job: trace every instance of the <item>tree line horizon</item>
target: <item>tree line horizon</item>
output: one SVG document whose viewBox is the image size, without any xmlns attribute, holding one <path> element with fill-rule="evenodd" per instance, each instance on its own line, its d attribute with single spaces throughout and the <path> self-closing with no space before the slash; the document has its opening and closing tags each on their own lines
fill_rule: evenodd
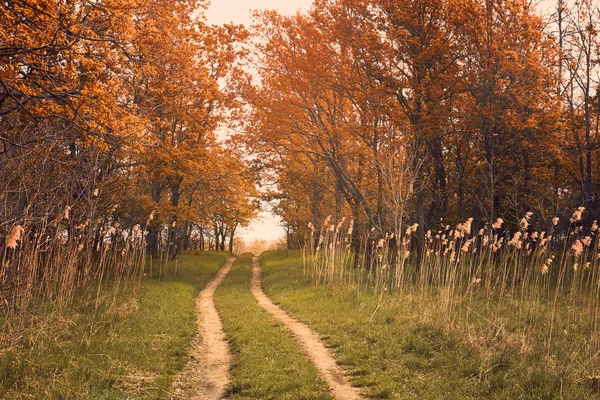
<svg viewBox="0 0 600 400">
<path fill-rule="evenodd" d="M 302 247 L 310 233 L 309 222 L 319 227 L 330 215 L 335 224 L 343 217 L 353 220 L 354 244 L 374 229 L 377 235 L 397 234 L 416 223 L 415 245 L 422 243 L 427 231 L 473 218 L 473 231 L 502 218 L 513 230 L 527 213 L 533 213 L 531 225 L 542 229 L 556 216 L 566 225 L 574 209 L 585 206 L 584 221 L 598 219 L 598 165 L 600 100 L 597 93 L 600 63 L 600 7 L 591 0 L 554 2 L 549 17 L 542 17 L 533 4 L 523 0 L 317 0 L 308 12 L 285 17 L 272 10 L 255 12 L 255 26 L 210 26 L 204 18 L 207 1 L 152 2 L 113 0 L 99 2 L 30 0 L 2 3 L 0 57 L 0 236 L 6 255 L 8 238 L 17 225 L 25 229 L 23 235 L 59 236 L 75 241 L 78 225 L 93 226 L 89 249 L 98 248 L 110 226 L 146 228 L 147 248 L 155 256 L 161 247 L 173 245 L 173 250 L 196 248 L 232 249 L 236 229 L 249 223 L 264 200 L 274 202 L 274 213 L 282 217 L 289 247 Z M 223 142 L 216 139 L 216 129 L 224 124 L 244 131 Z"/>
</svg>

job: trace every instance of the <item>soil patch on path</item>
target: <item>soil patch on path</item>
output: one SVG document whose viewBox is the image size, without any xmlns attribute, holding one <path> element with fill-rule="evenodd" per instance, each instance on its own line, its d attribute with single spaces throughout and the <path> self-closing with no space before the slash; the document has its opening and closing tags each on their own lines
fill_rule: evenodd
<svg viewBox="0 0 600 400">
<path fill-rule="evenodd" d="M 253 257 L 253 271 L 251 283 L 251 291 L 257 299 L 259 304 L 269 313 L 284 324 L 300 342 L 305 352 L 314 363 L 331 388 L 336 399 L 343 400 L 363 400 L 356 388 L 352 387 L 343 372 L 320 339 L 317 333 L 311 330 L 306 324 L 302 323 L 291 317 L 284 311 L 272 302 L 265 294 L 261 288 L 260 283 L 260 278 L 261 270 L 258 261 L 258 257 Z"/>
<path fill-rule="evenodd" d="M 193 339 L 190 354 L 190 361 L 175 383 L 173 392 L 172 399 L 211 400 L 217 400 L 221 398 L 230 379 L 230 370 L 231 357 L 225 335 L 223 331 L 222 323 L 214 304 L 214 292 L 229 272 L 235 259 L 231 257 L 200 293 L 196 301 L 198 333 Z"/>
</svg>

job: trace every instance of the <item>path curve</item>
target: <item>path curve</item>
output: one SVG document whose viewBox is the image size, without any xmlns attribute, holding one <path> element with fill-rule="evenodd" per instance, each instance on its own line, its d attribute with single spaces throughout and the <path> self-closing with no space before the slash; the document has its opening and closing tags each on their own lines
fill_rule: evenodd
<svg viewBox="0 0 600 400">
<path fill-rule="evenodd" d="M 223 329 L 222 324 L 214 303 L 214 292 L 229 272 L 236 258 L 229 258 L 217 274 L 200 293 L 196 300 L 196 306 L 198 333 L 193 339 L 189 362 L 175 383 L 172 399 L 211 400 L 217 400 L 221 398 L 230 380 L 230 369 L 231 357 Z"/>
<path fill-rule="evenodd" d="M 339 400 L 363 400 L 356 388 L 352 387 L 343 372 L 320 339 L 317 333 L 313 331 L 305 324 L 291 317 L 284 311 L 276 305 L 266 296 L 261 287 L 260 282 L 261 269 L 258 261 L 258 257 L 253 257 L 253 270 L 251 284 L 251 291 L 258 301 L 258 302 L 266 311 L 285 325 L 301 343 L 305 352 L 313 362 L 332 389 L 334 397 Z"/>
</svg>

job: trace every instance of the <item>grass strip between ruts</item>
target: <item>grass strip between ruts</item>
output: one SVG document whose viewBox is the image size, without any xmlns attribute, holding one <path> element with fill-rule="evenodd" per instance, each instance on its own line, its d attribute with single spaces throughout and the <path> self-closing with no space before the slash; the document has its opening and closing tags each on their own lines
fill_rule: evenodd
<svg viewBox="0 0 600 400">
<path fill-rule="evenodd" d="M 306 357 L 297 341 L 283 325 L 276 321 L 260 307 L 249 289 L 252 267 L 251 255 L 246 254 L 236 260 L 232 269 L 215 294 L 215 302 L 223 323 L 233 356 L 232 379 L 226 395 L 236 399 L 276 399 L 280 400 L 319 399 L 332 399 L 327 385 L 318 374 L 316 368 Z"/>
</svg>

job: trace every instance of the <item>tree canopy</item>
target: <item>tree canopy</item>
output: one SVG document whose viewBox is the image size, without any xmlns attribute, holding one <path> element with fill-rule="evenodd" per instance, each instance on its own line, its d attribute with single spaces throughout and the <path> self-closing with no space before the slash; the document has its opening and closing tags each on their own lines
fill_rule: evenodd
<svg viewBox="0 0 600 400">
<path fill-rule="evenodd" d="M 473 232 L 501 217 L 514 226 L 527 212 L 533 212 L 535 223 L 549 222 L 555 216 L 568 216 L 573 207 L 586 206 L 586 219 L 598 219 L 598 132 L 600 109 L 598 100 L 600 40 L 600 10 L 593 1 L 573 2 L 558 1 L 547 19 L 527 0 L 393 0 L 317 0 L 309 12 L 286 17 L 271 11 L 256 13 L 255 52 L 260 79 L 245 95 L 251 105 L 248 142 L 276 187 L 268 196 L 278 199 L 277 211 L 291 230 L 291 243 L 302 243 L 309 233 L 309 222 L 319 227 L 327 219 L 353 218 L 357 235 L 373 230 L 380 235 L 403 232 L 402 225 L 418 223 L 417 245 L 422 244 L 427 230 L 473 218 Z"/>
</svg>

